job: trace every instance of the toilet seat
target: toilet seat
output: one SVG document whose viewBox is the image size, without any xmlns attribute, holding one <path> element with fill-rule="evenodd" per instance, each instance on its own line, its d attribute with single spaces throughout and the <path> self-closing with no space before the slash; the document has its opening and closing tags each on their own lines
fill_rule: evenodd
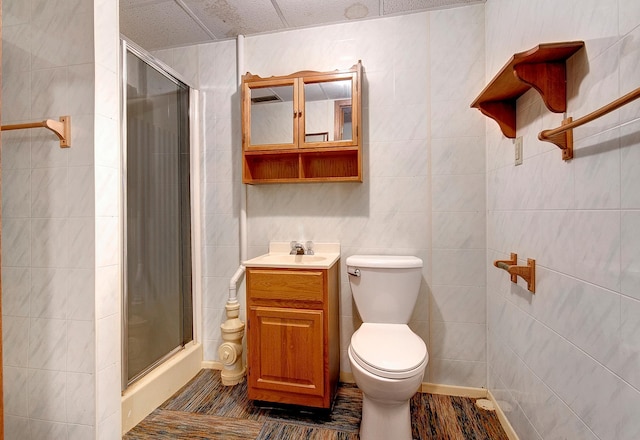
<svg viewBox="0 0 640 440">
<path fill-rule="evenodd" d="M 349 350 L 353 358 L 362 368 L 375 375 L 386 378 L 395 379 L 408 378 L 420 373 L 424 368 L 428 360 L 428 354 L 424 341 L 418 336 L 405 324 L 395 324 L 363 323 L 359 329 L 352 336 Z"/>
</svg>

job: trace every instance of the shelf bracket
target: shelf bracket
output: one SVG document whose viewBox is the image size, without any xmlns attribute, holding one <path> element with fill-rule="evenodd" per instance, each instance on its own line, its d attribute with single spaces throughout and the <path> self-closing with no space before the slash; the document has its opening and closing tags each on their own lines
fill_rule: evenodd
<svg viewBox="0 0 640 440">
<path fill-rule="evenodd" d="M 516 100 L 506 100 L 504 101 L 487 101 L 479 103 L 478 106 L 479 110 L 486 116 L 496 121 L 504 135 L 509 138 L 516 138 Z"/>
<path fill-rule="evenodd" d="M 514 75 L 522 81 L 537 90 L 546 106 L 551 112 L 560 113 L 566 111 L 566 62 L 564 60 L 553 62 L 549 61 L 542 63 L 525 63 L 514 65 Z"/>
</svg>

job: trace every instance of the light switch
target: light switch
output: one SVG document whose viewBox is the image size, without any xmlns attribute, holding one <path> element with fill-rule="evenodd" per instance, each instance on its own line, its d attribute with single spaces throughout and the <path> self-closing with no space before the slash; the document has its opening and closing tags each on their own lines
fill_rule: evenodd
<svg viewBox="0 0 640 440">
<path fill-rule="evenodd" d="M 521 165 L 523 162 L 523 141 L 522 137 L 517 137 L 514 142 L 515 148 L 515 165 Z"/>
</svg>

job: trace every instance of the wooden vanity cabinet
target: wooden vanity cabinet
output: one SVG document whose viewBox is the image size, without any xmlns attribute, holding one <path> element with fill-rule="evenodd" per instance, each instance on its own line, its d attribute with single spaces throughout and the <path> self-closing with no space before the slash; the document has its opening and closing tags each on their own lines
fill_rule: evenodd
<svg viewBox="0 0 640 440">
<path fill-rule="evenodd" d="M 338 297 L 339 280 L 338 275 L 338 262 L 328 269 L 247 268 L 247 335 L 248 399 L 330 409 L 338 386 L 340 349 Z"/>
<path fill-rule="evenodd" d="M 359 62 L 350 69 L 327 72 L 304 71 L 285 76 L 264 78 L 247 73 L 242 78 L 242 132 L 243 184 L 343 181 L 362 182 L 362 151 L 361 102 L 362 66 Z"/>
</svg>

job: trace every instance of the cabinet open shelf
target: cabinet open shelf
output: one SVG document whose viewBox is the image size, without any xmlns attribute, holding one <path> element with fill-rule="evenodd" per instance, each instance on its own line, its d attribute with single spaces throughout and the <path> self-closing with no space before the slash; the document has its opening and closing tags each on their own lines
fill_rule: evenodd
<svg viewBox="0 0 640 440">
<path fill-rule="evenodd" d="M 358 147 L 342 148 L 329 148 L 262 151 L 247 151 L 244 155 L 244 169 L 245 184 L 271 183 L 313 182 L 346 181 L 362 182 L 361 171 L 360 152 Z"/>
<path fill-rule="evenodd" d="M 584 46 L 584 42 L 579 41 L 540 44 L 527 51 L 515 54 L 490 82 L 470 106 L 477 108 L 485 115 L 495 120 L 506 137 L 511 138 L 516 138 L 516 100 L 532 87 L 539 92 L 547 108 L 552 112 L 559 113 L 566 111 L 566 60 Z"/>
</svg>

